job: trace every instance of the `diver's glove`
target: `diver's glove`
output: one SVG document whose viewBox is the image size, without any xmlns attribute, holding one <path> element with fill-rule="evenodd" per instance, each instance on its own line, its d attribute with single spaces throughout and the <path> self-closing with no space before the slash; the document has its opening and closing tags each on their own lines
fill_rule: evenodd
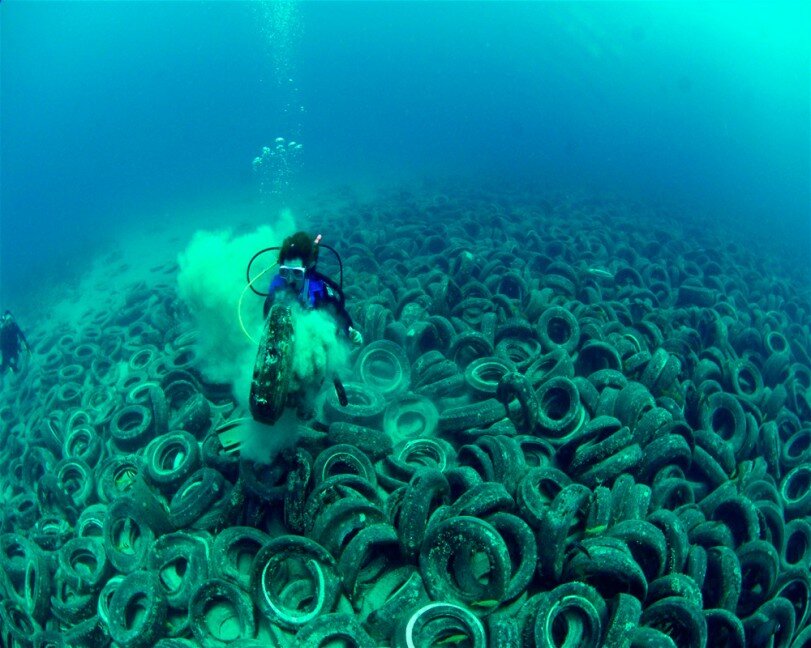
<svg viewBox="0 0 811 648">
<path fill-rule="evenodd" d="M 352 328 L 354 327 L 349 327 L 348 331 L 350 339 L 355 346 L 361 346 L 363 343 L 363 337 L 359 330 Z"/>
</svg>

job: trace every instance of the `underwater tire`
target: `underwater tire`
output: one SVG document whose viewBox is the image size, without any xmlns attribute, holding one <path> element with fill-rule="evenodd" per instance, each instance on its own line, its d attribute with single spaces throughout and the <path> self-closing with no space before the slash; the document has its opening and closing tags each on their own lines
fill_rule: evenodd
<svg viewBox="0 0 811 648">
<path fill-rule="evenodd" d="M 460 447 L 456 459 L 459 464 L 468 466 L 473 469 L 486 481 L 496 482 L 512 496 L 520 480 L 529 469 L 526 464 L 521 446 L 514 438 L 503 434 L 499 435 L 486 434 L 476 439 L 475 443 Z"/>
<path fill-rule="evenodd" d="M 298 448 L 295 453 L 286 463 L 288 464 L 283 501 L 283 515 L 284 523 L 290 531 L 302 534 L 308 523 L 305 517 L 306 497 L 313 479 L 314 460 L 311 454 L 302 448 Z"/>
<path fill-rule="evenodd" d="M 24 647 L 33 646 L 33 638 L 41 629 L 38 623 L 28 615 L 26 611 L 17 603 L 9 599 L 0 600 L 0 645 L 7 646 L 19 646 Z"/>
<path fill-rule="evenodd" d="M 807 516 L 811 511 L 811 489 L 809 485 L 811 481 L 811 466 L 804 464 L 800 464 L 788 472 L 783 478 L 779 486 L 782 502 L 788 515 L 792 517 Z"/>
<path fill-rule="evenodd" d="M 101 622 L 105 628 L 109 627 L 110 606 L 113 597 L 118 588 L 125 578 L 123 575 L 117 574 L 109 579 L 102 588 L 98 595 L 96 603 L 96 616 Z"/>
<path fill-rule="evenodd" d="M 403 553 L 407 557 L 412 558 L 417 555 L 424 538 L 429 521 L 436 508 L 446 502 L 449 491 L 449 486 L 442 472 L 433 467 L 421 467 L 415 471 L 401 501 L 398 514 L 395 521 Z"/>
<path fill-rule="evenodd" d="M 62 450 L 64 458 L 76 458 L 95 468 L 102 457 L 105 450 L 102 438 L 91 425 L 84 424 L 74 427 L 66 432 Z"/>
<path fill-rule="evenodd" d="M 713 608 L 715 609 L 705 609 L 704 614 L 707 625 L 707 633 L 708 637 L 712 637 L 714 643 L 732 648 L 744 648 L 746 645 L 745 634 L 742 621 L 730 610 Z M 808 644 L 800 643 L 796 645 L 806 645 Z"/>
<path fill-rule="evenodd" d="M 287 468 L 282 462 L 276 461 L 272 464 L 256 462 L 249 459 L 241 458 L 239 466 L 239 479 L 246 494 L 255 498 L 261 502 L 277 502 L 284 498 L 286 484 L 285 472 Z"/>
<path fill-rule="evenodd" d="M 467 608 L 446 602 L 431 602 L 419 608 L 410 615 L 402 617 L 395 632 L 393 644 L 395 648 L 411 648 L 415 646 L 430 646 L 439 645 L 450 637 L 461 635 L 466 639 L 465 645 L 471 648 L 484 648 L 488 643 L 483 623 Z"/>
<path fill-rule="evenodd" d="M 675 641 L 676 645 L 692 648 L 699 648 L 707 645 L 707 622 L 701 607 L 680 596 L 671 596 L 657 601 L 647 606 L 642 613 L 641 620 L 642 625 L 654 628 L 666 633 Z"/>
<path fill-rule="evenodd" d="M 50 610 L 50 596 L 52 591 L 51 572 L 49 561 L 49 552 L 43 550 L 30 540 L 19 535 L 10 533 L 2 535 L 2 571 L 0 571 L 0 589 L 4 592 L 4 596 L 16 602 L 34 621 L 45 622 Z"/>
<path fill-rule="evenodd" d="M 504 601 L 511 578 L 511 562 L 506 543 L 497 529 L 486 521 L 467 516 L 456 516 L 428 526 L 419 555 L 420 570 L 423 575 L 427 589 L 434 599 L 461 603 L 472 607 L 485 615 Z M 487 581 L 483 582 L 472 575 L 471 562 L 476 551 L 487 558 L 490 566 Z"/>
<path fill-rule="evenodd" d="M 527 590 L 535 572 L 538 558 L 537 544 L 534 533 L 528 524 L 518 516 L 507 512 L 500 511 L 488 516 L 487 520 L 505 540 L 513 565 L 511 576 L 506 589 L 505 600 L 509 601 L 520 597 L 523 592 Z"/>
<path fill-rule="evenodd" d="M 543 598 L 537 610 L 534 625 L 534 645 L 540 648 L 554 648 L 555 646 L 575 644 L 584 648 L 597 648 L 602 645 L 608 616 L 606 603 L 595 588 L 582 582 L 572 581 L 558 586 Z"/>
<path fill-rule="evenodd" d="M 178 430 L 166 433 L 155 438 L 146 446 L 146 471 L 148 479 L 159 488 L 165 491 L 173 491 L 201 466 L 200 450 L 197 441 L 191 434 L 183 430 Z"/>
<path fill-rule="evenodd" d="M 103 530 L 104 520 L 107 514 L 107 505 L 102 503 L 98 503 L 89 506 L 81 512 L 73 530 L 76 537 L 91 537 L 99 539 L 103 538 Z M 47 529 L 45 534 L 49 541 L 53 541 L 54 535 L 58 532 L 56 528 L 52 527 Z M 62 536 L 62 543 L 72 535 Z M 63 524 L 67 525 L 66 520 Z"/>
<path fill-rule="evenodd" d="M 635 559 L 625 542 L 617 538 L 600 535 L 583 540 L 582 544 L 585 550 L 576 554 L 564 565 L 562 576 L 564 580 L 579 580 L 594 587 L 607 601 L 621 592 L 629 593 L 640 600 L 646 600 L 648 585 L 644 572 Z"/>
<path fill-rule="evenodd" d="M 400 556 L 399 549 L 399 540 L 396 529 L 389 522 L 374 522 L 359 530 L 344 546 L 338 563 L 338 569 L 341 576 L 343 585 L 351 600 L 355 599 L 360 593 L 361 587 L 379 575 L 379 567 L 374 560 L 376 556 L 385 556 L 394 559 Z"/>
<path fill-rule="evenodd" d="M 629 636 L 638 626 L 643 604 L 630 594 L 621 593 L 616 596 L 610 621 L 607 627 L 604 640 L 604 646 L 619 646 L 626 648 L 630 645 Z"/>
<path fill-rule="evenodd" d="M 211 427 L 212 419 L 212 407 L 208 400 L 203 394 L 195 393 L 188 398 L 180 407 L 177 412 L 172 421 L 172 428 L 184 430 L 199 438 L 204 437 Z"/>
<path fill-rule="evenodd" d="M 514 507 L 514 501 L 503 484 L 493 481 L 480 481 L 458 496 L 448 508 L 445 517 L 452 516 L 470 516 L 485 519 L 492 524 L 489 516 L 500 511 L 511 511 Z"/>
<path fill-rule="evenodd" d="M 396 566 L 378 577 L 375 582 L 378 605 L 368 615 L 364 624 L 374 638 L 379 640 L 380 645 L 391 645 L 391 639 L 404 613 L 428 602 L 422 577 L 418 570 L 411 563 L 400 566 Z"/>
<path fill-rule="evenodd" d="M 154 421 L 152 413 L 148 408 L 142 405 L 132 404 L 123 407 L 117 410 L 110 423 L 110 436 L 117 447 L 123 450 L 131 451 L 144 447 L 154 434 L 155 430 Z"/>
<path fill-rule="evenodd" d="M 507 415 L 519 433 L 529 435 L 533 433 L 538 422 L 539 411 L 539 404 L 536 394 L 527 378 L 518 372 L 508 372 L 501 377 L 496 390 L 496 399 L 504 405 Z M 512 407 L 513 401 L 517 401 L 517 407 Z"/>
<path fill-rule="evenodd" d="M 383 430 L 395 445 L 398 441 L 420 437 L 433 437 L 436 433 L 439 420 L 439 414 L 433 402 L 424 396 L 411 393 L 407 393 L 392 401 L 387 406 L 383 416 Z"/>
<path fill-rule="evenodd" d="M 249 400 L 251 414 L 257 421 L 271 425 L 278 420 L 284 409 L 292 373 L 292 356 L 294 340 L 293 335 L 292 315 L 289 308 L 277 304 L 271 307 L 260 341 L 254 367 Z"/>
<path fill-rule="evenodd" d="M 341 404 L 339 396 L 335 390 L 329 390 L 324 405 L 324 412 L 329 423 L 338 422 L 346 422 L 371 427 L 376 427 L 380 424 L 386 405 L 386 400 L 372 385 L 353 381 L 342 384 L 348 401 L 346 405 Z"/>
<path fill-rule="evenodd" d="M 576 317 L 568 310 L 560 306 L 551 306 L 544 311 L 538 322 L 538 334 L 544 350 L 548 352 L 557 348 L 562 348 L 568 353 L 572 353 L 580 339 L 580 328 Z"/>
<path fill-rule="evenodd" d="M 160 532 L 165 530 L 162 525 L 151 525 L 149 513 L 135 497 L 126 496 L 117 499 L 109 505 L 103 524 L 103 541 L 108 560 L 117 571 L 124 573 L 133 572 L 145 566 L 148 553 Z"/>
<path fill-rule="evenodd" d="M 560 376 L 555 376 L 543 382 L 536 392 L 538 406 L 537 411 L 537 424 L 540 431 L 554 443 L 562 441 L 568 434 L 577 429 L 585 422 L 585 414 L 576 385 L 571 379 Z"/>
<path fill-rule="evenodd" d="M 356 535 L 359 531 L 372 524 L 383 523 L 386 518 L 383 508 L 363 500 L 349 498 L 334 503 L 325 509 L 315 521 L 310 536 L 334 556 L 342 556 L 347 545 Z"/>
<path fill-rule="evenodd" d="M 43 515 L 34 525 L 30 530 L 28 539 L 32 541 L 40 548 L 48 552 L 57 550 L 68 540 L 74 536 L 74 533 L 78 533 L 78 523 L 75 530 L 65 518 L 58 515 Z"/>
<path fill-rule="evenodd" d="M 215 578 L 200 582 L 192 593 L 188 608 L 190 627 L 199 644 L 203 646 L 224 646 L 242 638 L 254 638 L 256 627 L 253 604 L 248 594 L 232 582 Z"/>
<path fill-rule="evenodd" d="M 196 535 L 182 531 L 161 535 L 150 548 L 146 563 L 150 571 L 158 576 L 160 585 L 170 606 L 177 609 L 187 609 L 193 592 L 197 586 L 209 576 L 210 541 L 208 536 Z"/>
<path fill-rule="evenodd" d="M 467 365 L 464 374 L 467 387 L 476 398 L 483 399 L 491 398 L 496 395 L 498 386 L 505 375 L 515 370 L 514 365 L 506 359 L 492 356 L 487 356 L 478 358 Z"/>
<path fill-rule="evenodd" d="M 254 557 L 251 572 L 251 591 L 261 613 L 274 623 L 291 630 L 300 628 L 332 611 L 338 597 L 340 584 L 334 558 L 322 547 L 314 541 L 302 536 L 284 535 L 275 538 L 266 544 Z M 305 597 L 295 595 L 310 590 L 313 595 Z M 296 566 L 294 571 L 288 566 Z M 286 582 L 278 583 L 279 578 Z"/>
<path fill-rule="evenodd" d="M 214 539 L 211 551 L 212 558 L 211 563 L 213 576 L 235 583 L 247 591 L 250 586 L 250 568 L 244 569 L 246 558 L 253 559 L 262 547 L 270 541 L 270 536 L 261 530 L 252 527 L 232 526 L 221 531 Z"/>
<path fill-rule="evenodd" d="M 102 542 L 95 538 L 77 537 L 69 540 L 60 548 L 58 559 L 60 576 L 71 587 L 81 593 L 96 592 L 102 588 L 107 578 L 110 566 Z"/>
<path fill-rule="evenodd" d="M 343 613 L 331 613 L 319 616 L 311 621 L 298 632 L 292 646 L 296 648 L 308 648 L 312 646 L 341 645 L 350 648 L 374 648 L 378 646 L 363 628 L 360 623 L 354 616 Z"/>
<path fill-rule="evenodd" d="M 387 400 L 400 395 L 409 389 L 411 378 L 411 366 L 405 352 L 400 345 L 388 340 L 378 340 L 368 345 L 361 351 L 355 364 L 355 372 L 360 383 L 367 385 L 379 393 Z"/>
<path fill-rule="evenodd" d="M 97 470 L 96 486 L 99 498 L 103 503 L 108 503 L 128 493 L 142 477 L 145 471 L 145 465 L 142 457 L 136 454 L 124 455 L 113 454 L 98 465 Z"/>
<path fill-rule="evenodd" d="M 109 603 L 108 629 L 113 640 L 123 648 L 146 648 L 154 645 L 164 632 L 164 624 L 167 614 L 167 602 L 156 575 L 146 571 L 137 571 L 128 575 L 119 583 Z"/>
<path fill-rule="evenodd" d="M 574 529 L 580 524 L 590 496 L 589 489 L 580 484 L 574 483 L 566 486 L 559 492 L 541 518 L 539 524 L 538 537 L 544 540 L 538 544 L 538 575 L 545 579 L 560 583 L 564 565 L 569 557 L 571 537 Z"/>
<path fill-rule="evenodd" d="M 64 643 L 69 640 L 75 640 L 74 627 L 69 631 L 64 633 L 57 631 L 41 631 L 34 635 L 33 640 L 33 644 L 34 648 L 65 648 L 68 644 Z M 7 638 L 0 638 L 0 645 L 11 645 L 6 643 L 2 643 L 3 640 L 7 641 Z M 78 628 L 82 628 L 85 624 L 79 624 Z M 86 645 L 80 642 L 76 645 Z M 92 622 L 96 623 L 95 617 Z M 80 635 L 79 639 L 83 638 Z"/>
<path fill-rule="evenodd" d="M 390 470 L 393 477 L 406 483 L 412 478 L 416 471 L 424 467 L 433 467 L 443 472 L 456 461 L 456 451 L 450 443 L 440 438 L 416 438 L 400 442 L 395 446 L 394 451 L 386 459 L 383 465 Z"/>
<path fill-rule="evenodd" d="M 472 330 L 466 330 L 454 336 L 450 347 L 447 354 L 449 358 L 455 362 L 461 367 L 469 367 L 471 363 L 484 357 L 491 357 L 494 352 L 494 346 L 490 339 L 481 332 Z"/>
<path fill-rule="evenodd" d="M 173 525 L 177 528 L 192 526 L 196 528 L 203 528 L 220 512 L 224 505 L 231 485 L 217 470 L 207 467 L 203 467 L 190 475 L 173 495 L 169 504 L 169 515 Z"/>
<path fill-rule="evenodd" d="M 314 484 L 313 489 L 307 497 L 301 516 L 304 531 L 310 531 L 320 514 L 340 498 L 362 498 L 374 503 L 380 503 L 377 486 L 357 474 L 343 473 L 332 476 L 322 482 Z"/>
<path fill-rule="evenodd" d="M 439 431 L 451 434 L 463 432 L 477 427 L 485 428 L 506 417 L 504 407 L 495 397 L 472 404 L 452 407 L 441 412 L 439 416 Z"/>
<path fill-rule="evenodd" d="M 358 475 L 371 484 L 376 484 L 376 475 L 374 467 L 369 457 L 352 444 L 338 444 L 325 449 L 317 456 L 313 465 L 312 473 L 315 484 L 320 484 L 337 475 L 346 474 Z"/>
<path fill-rule="evenodd" d="M 374 461 L 382 460 L 391 453 L 393 446 L 391 435 L 382 430 L 346 422 L 336 422 L 329 425 L 327 439 L 329 443 L 334 445 L 347 444 L 352 444 Z M 387 415 L 391 406 L 386 411 Z"/>
</svg>

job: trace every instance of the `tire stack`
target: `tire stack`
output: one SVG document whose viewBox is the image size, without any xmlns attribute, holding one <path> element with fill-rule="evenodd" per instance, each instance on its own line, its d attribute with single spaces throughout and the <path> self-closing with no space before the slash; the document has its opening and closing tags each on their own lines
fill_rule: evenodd
<svg viewBox="0 0 811 648">
<path fill-rule="evenodd" d="M 706 646 L 811 646 L 811 306 L 808 289 L 775 263 L 708 231 L 617 201 L 541 197 L 524 190 L 470 188 L 448 185 L 382 194 L 370 203 L 330 197 L 312 201 L 311 212 L 332 214 L 317 226 L 344 255 L 347 303 L 367 342 L 352 357 L 344 408 L 330 388 L 322 391 L 297 443 L 264 466 L 224 453 L 215 430 L 240 415 L 229 387 L 210 382 L 199 370 L 194 335 L 172 284 L 172 265 L 155 269 L 154 282 L 119 288 L 105 306 L 89 310 L 71 332 L 35 331 L 38 368 L 4 391 L 0 408 L 0 563 L 0 644 L 7 646 L 316 646 L 338 639 L 355 646 Z"/>
</svg>

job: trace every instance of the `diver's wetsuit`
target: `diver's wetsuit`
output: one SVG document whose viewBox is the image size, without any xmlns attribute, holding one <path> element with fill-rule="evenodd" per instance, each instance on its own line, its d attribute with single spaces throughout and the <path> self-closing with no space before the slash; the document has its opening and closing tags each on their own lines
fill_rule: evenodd
<svg viewBox="0 0 811 648">
<path fill-rule="evenodd" d="M 5 374 L 10 367 L 15 373 L 19 371 L 19 356 L 22 344 L 28 347 L 27 341 L 16 321 L 12 320 L 4 320 L 0 325 L 0 353 L 2 353 L 2 363 L 0 363 L 0 373 Z"/>
<path fill-rule="evenodd" d="M 343 304 L 343 297 L 338 287 L 328 278 L 314 270 L 310 269 L 306 271 L 304 287 L 298 297 L 299 302 L 309 308 L 325 310 L 334 316 L 342 332 L 348 336 L 352 321 Z M 264 305 L 264 316 L 267 317 L 271 306 L 279 294 L 289 290 L 288 282 L 277 274 L 272 281 Z"/>
</svg>

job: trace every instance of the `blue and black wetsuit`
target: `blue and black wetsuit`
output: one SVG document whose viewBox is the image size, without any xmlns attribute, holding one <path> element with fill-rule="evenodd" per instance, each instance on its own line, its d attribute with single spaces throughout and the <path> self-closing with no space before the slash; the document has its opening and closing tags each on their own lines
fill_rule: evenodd
<svg viewBox="0 0 811 648">
<path fill-rule="evenodd" d="M 306 272 L 303 290 L 297 296 L 299 303 L 306 308 L 324 310 L 332 314 L 335 318 L 340 330 L 347 335 L 352 324 L 352 320 L 345 308 L 343 295 L 336 284 L 312 268 Z M 266 300 L 264 304 L 264 316 L 267 317 L 271 306 L 277 298 L 286 293 L 292 298 L 291 290 L 287 281 L 277 274 L 271 282 Z"/>
</svg>

